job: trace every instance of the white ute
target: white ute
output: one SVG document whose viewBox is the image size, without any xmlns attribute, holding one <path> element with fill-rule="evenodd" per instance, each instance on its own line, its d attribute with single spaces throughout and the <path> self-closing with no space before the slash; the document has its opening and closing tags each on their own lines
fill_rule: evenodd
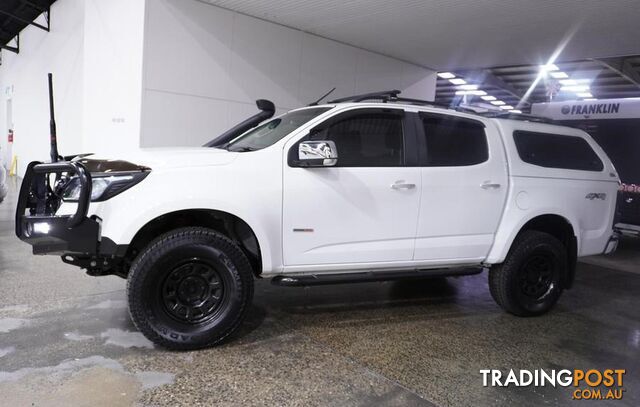
<svg viewBox="0 0 640 407">
<path fill-rule="evenodd" d="M 94 275 L 114 274 L 128 279 L 128 299 L 132 319 L 143 334 L 156 343 L 172 349 L 192 349 L 215 345 L 232 334 L 240 326 L 252 299 L 254 278 L 272 278 L 273 283 L 290 286 L 472 274 L 488 269 L 490 293 L 500 306 L 513 315 L 532 316 L 547 312 L 573 283 L 577 257 L 613 252 L 618 240 L 613 228 L 619 180 L 611 161 L 587 133 L 577 129 L 553 125 L 525 115 L 505 114 L 492 117 L 399 97 L 398 90 L 350 97 L 294 110 L 273 119 L 273 104 L 264 100 L 257 101 L 261 112 L 201 148 L 145 149 L 110 161 L 88 155 L 45 164 L 30 163 L 21 191 L 16 216 L 16 235 L 33 246 L 34 254 L 54 254 Z"/>
</svg>

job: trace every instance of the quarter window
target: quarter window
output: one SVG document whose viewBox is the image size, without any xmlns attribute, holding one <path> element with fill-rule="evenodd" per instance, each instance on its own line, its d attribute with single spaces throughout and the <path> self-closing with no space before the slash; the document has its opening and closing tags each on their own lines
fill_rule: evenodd
<svg viewBox="0 0 640 407">
<path fill-rule="evenodd" d="M 543 167 L 589 171 L 594 171 L 598 172 L 603 170 L 604 166 L 601 160 L 585 139 L 580 137 L 524 131 L 515 131 L 513 136 L 518 153 L 523 162 Z"/>
<path fill-rule="evenodd" d="M 335 142 L 338 153 L 337 167 L 385 167 L 402 166 L 404 162 L 404 146 L 402 124 L 402 117 L 396 114 L 374 113 L 365 113 L 340 120 L 332 124 L 326 129 L 315 134 L 310 138 L 314 140 L 329 140 Z"/>
<path fill-rule="evenodd" d="M 426 139 L 426 162 L 423 158 L 422 165 L 438 167 L 461 166 L 469 166 L 479 164 L 488 160 L 488 148 L 484 125 L 477 121 L 449 116 L 430 114 L 420 114 Z"/>
</svg>

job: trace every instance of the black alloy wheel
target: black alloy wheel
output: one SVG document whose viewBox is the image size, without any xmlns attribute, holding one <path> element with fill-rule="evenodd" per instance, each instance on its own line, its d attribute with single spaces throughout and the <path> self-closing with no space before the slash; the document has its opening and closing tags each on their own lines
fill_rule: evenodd
<svg viewBox="0 0 640 407">
<path fill-rule="evenodd" d="M 216 345 L 234 333 L 240 325 L 252 300 L 253 292 L 253 271 L 248 259 L 239 247 L 227 237 L 211 229 L 190 227 L 173 230 L 159 237 L 138 255 L 129 272 L 127 288 L 130 314 L 135 325 L 146 337 L 155 343 L 170 349 L 189 350 Z"/>
<path fill-rule="evenodd" d="M 508 312 L 519 316 L 534 316 L 543 314 L 550 310 L 558 300 L 563 290 L 562 283 L 562 278 L 568 271 L 568 259 L 566 247 L 556 238 L 549 234 L 534 230 L 526 230 L 519 235 L 514 242 L 504 263 L 492 266 L 489 272 L 489 287 L 492 296 L 497 303 Z"/>
</svg>

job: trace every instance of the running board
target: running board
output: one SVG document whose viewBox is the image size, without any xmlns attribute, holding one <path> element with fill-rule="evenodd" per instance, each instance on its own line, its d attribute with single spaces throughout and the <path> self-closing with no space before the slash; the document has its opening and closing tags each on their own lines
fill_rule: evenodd
<svg viewBox="0 0 640 407">
<path fill-rule="evenodd" d="M 433 277 L 449 277 L 479 274 L 485 269 L 481 267 L 474 267 L 472 268 L 448 269 L 412 270 L 413 271 L 390 271 L 376 272 L 372 271 L 345 273 L 330 273 L 303 275 L 277 275 L 270 280 L 273 285 L 292 287 L 352 283 L 357 283 L 413 279 L 421 279 Z"/>
</svg>

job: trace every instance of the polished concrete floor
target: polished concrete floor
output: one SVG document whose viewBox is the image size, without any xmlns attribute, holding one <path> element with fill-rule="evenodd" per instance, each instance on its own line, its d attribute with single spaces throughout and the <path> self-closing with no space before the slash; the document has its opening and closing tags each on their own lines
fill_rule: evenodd
<svg viewBox="0 0 640 407">
<path fill-rule="evenodd" d="M 575 288 L 565 293 L 554 311 L 542 317 L 523 319 L 503 313 L 489 296 L 485 274 L 465 278 L 283 289 L 258 280 L 254 305 L 240 333 L 225 345 L 197 352 L 169 352 L 155 347 L 134 329 L 126 310 L 125 281 L 115 277 L 92 278 L 54 257 L 36 257 L 12 233 L 16 189 L 0 209 L 0 405 L 15 406 L 76 405 L 96 406 L 161 405 L 336 405 L 447 406 L 470 405 L 564 405 L 572 402 L 569 388 L 483 388 L 479 369 L 549 369 L 626 368 L 624 398 L 609 405 L 640 405 L 640 275 L 631 271 L 640 264 L 640 254 L 636 241 L 625 241 L 619 255 L 603 260 L 595 258 L 580 264 Z"/>
</svg>

